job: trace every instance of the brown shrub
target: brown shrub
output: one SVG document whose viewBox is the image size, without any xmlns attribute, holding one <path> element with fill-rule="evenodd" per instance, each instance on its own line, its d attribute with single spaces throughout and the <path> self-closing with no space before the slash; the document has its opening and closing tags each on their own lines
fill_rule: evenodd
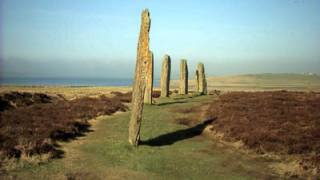
<svg viewBox="0 0 320 180">
<path fill-rule="evenodd" d="M 130 92 L 123 93 L 114 91 L 112 91 L 111 94 L 113 94 L 115 99 L 117 99 L 121 101 L 122 102 L 128 103 L 131 102 L 132 94 L 131 90 Z"/>
<path fill-rule="evenodd" d="M 152 97 L 155 98 L 159 98 L 161 95 L 161 91 L 157 90 L 154 90 L 152 94 Z M 170 95 L 170 92 L 169 93 Z"/>
<path fill-rule="evenodd" d="M 234 92 L 221 95 L 217 101 L 213 101 L 206 112 L 206 116 L 216 117 L 218 119 L 212 123 L 215 130 L 224 134 L 226 140 L 234 141 L 241 140 L 248 147 L 255 150 L 260 153 L 265 153 L 270 152 L 282 154 L 292 154 L 301 155 L 307 160 L 319 168 L 320 168 L 320 163 L 319 159 L 320 155 L 320 94 L 311 92 L 310 93 L 278 91 L 276 92 Z"/>
<path fill-rule="evenodd" d="M 119 92 L 115 91 L 113 91 L 110 93 L 114 95 L 114 98 L 118 99 L 122 102 L 126 102 L 127 103 L 131 102 L 132 94 L 132 92 L 131 91 L 124 93 Z M 161 91 L 154 90 L 152 94 L 152 97 L 155 98 L 159 98 L 161 94 Z"/>
<path fill-rule="evenodd" d="M 2 112 L 0 115 L 0 153 L 9 156 L 19 157 L 23 154 L 29 155 L 47 153 L 55 150 L 55 140 L 67 140 L 77 136 L 88 130 L 89 125 L 87 121 L 88 120 L 100 115 L 109 115 L 117 111 L 124 111 L 127 109 L 125 105 L 123 105 L 119 99 L 102 97 L 98 98 L 90 98 L 87 97 L 78 99 L 70 101 L 58 101 L 54 103 L 36 104 L 28 106 L 24 106 L 14 109 Z"/>
<path fill-rule="evenodd" d="M 14 91 L 12 92 L 4 93 L 0 95 L 0 112 L 7 110 L 13 109 L 19 107 L 29 106 L 35 104 L 49 103 L 57 101 L 58 99 L 57 97 L 53 97 L 46 94 L 41 93 L 37 93 L 19 92 Z"/>
</svg>

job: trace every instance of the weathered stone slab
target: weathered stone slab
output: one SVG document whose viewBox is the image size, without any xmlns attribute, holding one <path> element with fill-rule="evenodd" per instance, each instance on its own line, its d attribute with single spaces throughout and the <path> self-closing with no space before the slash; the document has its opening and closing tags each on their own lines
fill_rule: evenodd
<svg viewBox="0 0 320 180">
<path fill-rule="evenodd" d="M 182 59 L 180 63 L 180 79 L 179 94 L 183 95 L 188 94 L 188 72 L 187 61 L 188 60 Z"/>
<path fill-rule="evenodd" d="M 171 65 L 171 59 L 169 55 L 165 55 L 163 59 L 162 68 L 161 79 L 160 84 L 161 82 L 161 97 L 168 97 L 169 95 L 170 81 Z"/>
<path fill-rule="evenodd" d="M 207 94 L 207 82 L 205 74 L 204 64 L 202 63 L 198 63 L 197 69 L 199 77 L 198 81 L 199 87 L 199 91 L 197 91 L 201 94 Z"/>
<path fill-rule="evenodd" d="M 152 99 L 153 85 L 154 67 L 154 61 L 153 54 L 150 50 L 149 56 L 147 60 L 146 69 L 146 87 L 144 101 L 145 104 L 152 104 Z"/>
<path fill-rule="evenodd" d="M 195 92 L 197 92 L 198 94 L 199 90 L 199 73 L 198 68 L 195 72 Z"/>
</svg>

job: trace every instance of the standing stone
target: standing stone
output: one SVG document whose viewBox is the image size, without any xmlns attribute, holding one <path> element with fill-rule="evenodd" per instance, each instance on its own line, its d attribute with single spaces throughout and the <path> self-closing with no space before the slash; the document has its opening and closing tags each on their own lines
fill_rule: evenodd
<svg viewBox="0 0 320 180">
<path fill-rule="evenodd" d="M 187 61 L 188 60 L 182 59 L 180 63 L 180 85 L 179 90 L 180 88 L 179 94 L 183 95 L 188 94 L 188 72 Z"/>
<path fill-rule="evenodd" d="M 197 91 L 201 94 L 207 94 L 207 83 L 205 73 L 204 64 L 202 63 L 198 63 L 197 69 L 199 76 L 198 85 L 199 83 L 199 91 Z"/>
<path fill-rule="evenodd" d="M 160 80 L 161 86 L 161 97 L 168 97 L 169 95 L 170 79 L 171 63 L 171 59 L 169 55 L 165 55 L 163 61 L 162 65 L 161 82 Z"/>
<path fill-rule="evenodd" d="M 146 65 L 150 60 L 151 54 L 150 56 L 149 43 L 149 33 L 151 20 L 150 19 L 149 12 L 146 8 L 142 13 L 141 18 L 141 22 L 139 40 L 137 50 L 137 55 L 134 80 L 132 95 L 132 107 L 131 116 L 129 124 L 129 143 L 133 145 L 137 146 L 140 140 L 140 129 L 142 118 L 143 106 L 146 83 Z"/>
<path fill-rule="evenodd" d="M 195 75 L 195 92 L 199 93 L 199 72 L 200 71 L 196 70 Z"/>
<path fill-rule="evenodd" d="M 150 50 L 148 61 L 146 65 L 146 87 L 144 101 L 145 104 L 152 104 L 152 100 L 153 84 L 154 68 L 154 61 L 153 54 Z"/>
</svg>

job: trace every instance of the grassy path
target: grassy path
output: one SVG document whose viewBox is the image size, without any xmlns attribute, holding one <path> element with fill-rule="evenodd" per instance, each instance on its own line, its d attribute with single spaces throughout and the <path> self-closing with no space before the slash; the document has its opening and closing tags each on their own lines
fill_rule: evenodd
<svg viewBox="0 0 320 180">
<path fill-rule="evenodd" d="M 93 131 L 86 136 L 82 137 L 74 141 L 66 143 L 61 143 L 61 148 L 65 153 L 63 158 L 52 161 L 48 163 L 36 166 L 30 166 L 16 172 L 12 172 L 12 177 L 19 179 L 140 179 L 231 179 L 276 179 L 267 174 L 271 174 L 267 166 L 268 162 L 263 159 L 256 159 L 250 158 L 240 153 L 237 153 L 220 146 L 215 142 L 202 136 L 196 136 L 192 133 L 191 129 L 183 125 L 176 124 L 173 119 L 179 115 L 168 110 L 173 107 L 186 107 L 196 105 L 206 100 L 209 97 L 198 97 L 176 100 L 162 100 L 159 105 L 145 106 L 141 137 L 144 144 L 136 148 L 130 146 L 127 141 L 127 133 L 129 116 L 128 112 L 108 117 L 101 118 L 93 122 Z"/>
</svg>

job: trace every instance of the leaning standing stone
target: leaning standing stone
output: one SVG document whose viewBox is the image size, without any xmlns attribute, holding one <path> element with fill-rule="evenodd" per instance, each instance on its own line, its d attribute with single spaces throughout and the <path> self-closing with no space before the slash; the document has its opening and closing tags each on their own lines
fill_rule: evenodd
<svg viewBox="0 0 320 180">
<path fill-rule="evenodd" d="M 142 118 L 143 106 L 146 83 L 146 65 L 150 57 L 149 44 L 149 32 L 151 20 L 150 19 L 149 12 L 146 8 L 142 13 L 141 18 L 141 23 L 139 39 L 137 51 L 137 55 L 135 73 L 133 86 L 132 97 L 132 107 L 131 116 L 129 124 L 129 143 L 133 145 L 137 146 L 140 140 L 140 129 Z"/>
<path fill-rule="evenodd" d="M 162 65 L 161 82 L 160 80 L 161 86 L 161 97 L 168 97 L 169 95 L 170 79 L 171 64 L 171 60 L 169 55 L 165 55 L 163 61 Z"/>
<path fill-rule="evenodd" d="M 179 90 L 180 88 L 179 94 L 183 95 L 188 94 L 188 72 L 187 61 L 188 60 L 182 59 L 180 63 L 180 83 Z"/>
</svg>

